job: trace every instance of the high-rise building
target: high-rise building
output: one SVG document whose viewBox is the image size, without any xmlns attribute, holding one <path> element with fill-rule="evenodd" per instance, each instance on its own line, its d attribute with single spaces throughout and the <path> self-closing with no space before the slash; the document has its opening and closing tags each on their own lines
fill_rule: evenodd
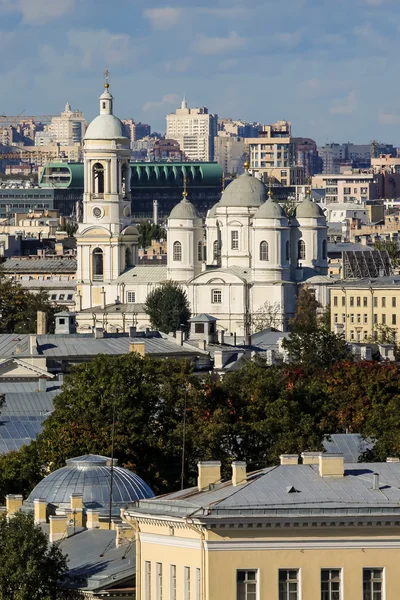
<svg viewBox="0 0 400 600">
<path fill-rule="evenodd" d="M 343 167 L 367 169 L 371 167 L 371 158 L 379 158 L 380 155 L 388 155 L 395 156 L 396 152 L 393 145 L 379 143 L 374 141 L 370 144 L 355 144 L 348 142 L 343 144 L 331 143 L 318 148 L 318 153 L 323 162 L 322 174 L 334 174 L 340 173 Z"/>
<path fill-rule="evenodd" d="M 231 175 L 243 172 L 243 165 L 245 156 L 245 139 L 241 137 L 230 135 L 220 131 L 218 136 L 214 139 L 215 151 L 215 160 L 222 168 L 225 174 L 229 174 Z"/>
<path fill-rule="evenodd" d="M 129 138 L 132 144 L 133 143 L 146 137 L 150 136 L 151 132 L 151 126 L 147 124 L 141 123 L 142 122 L 137 123 L 132 119 L 123 119 L 122 122 L 125 126 L 129 135 Z"/>
<path fill-rule="evenodd" d="M 45 127 L 45 131 L 40 133 L 35 136 L 35 145 L 46 145 L 54 142 L 62 146 L 72 146 L 82 141 L 86 128 L 86 121 L 83 112 L 71 109 L 71 104 L 67 103 L 64 110 L 59 116 L 53 117 L 50 124 Z"/>
<path fill-rule="evenodd" d="M 293 138 L 293 143 L 295 144 L 296 162 L 297 165 L 303 167 L 306 179 L 322 171 L 322 162 L 319 156 L 316 142 L 309 138 L 300 137 L 298 138 Z"/>
<path fill-rule="evenodd" d="M 173 113 L 167 115 L 166 120 L 167 127 L 166 138 L 173 139 L 178 142 L 181 150 L 189 160 L 200 161 L 210 161 L 214 160 L 214 139 L 217 134 L 218 124 L 218 116 L 213 114 L 209 114 L 207 107 L 195 108 L 188 108 L 185 98 L 180 107 Z"/>
</svg>

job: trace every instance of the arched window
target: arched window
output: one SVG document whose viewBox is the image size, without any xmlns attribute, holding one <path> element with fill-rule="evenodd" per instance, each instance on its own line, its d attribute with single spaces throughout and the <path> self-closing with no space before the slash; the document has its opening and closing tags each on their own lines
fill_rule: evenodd
<svg viewBox="0 0 400 600">
<path fill-rule="evenodd" d="M 324 239 L 322 243 L 322 256 L 323 260 L 326 260 L 327 258 L 327 241 Z"/>
<path fill-rule="evenodd" d="M 306 257 L 306 248 L 305 243 L 303 240 L 299 240 L 298 245 L 298 259 L 300 260 L 304 260 Z"/>
<path fill-rule="evenodd" d="M 290 262 L 290 242 L 288 241 L 286 241 L 286 261 Z"/>
<path fill-rule="evenodd" d="M 260 261 L 268 261 L 269 259 L 269 249 L 268 242 L 264 241 L 263 240 L 260 244 Z"/>
<path fill-rule="evenodd" d="M 218 240 L 215 240 L 213 243 L 213 261 L 217 261 L 218 260 L 219 248 Z"/>
<path fill-rule="evenodd" d="M 104 194 L 104 168 L 102 164 L 100 163 L 95 163 L 93 167 L 93 192 L 96 194 Z"/>
<path fill-rule="evenodd" d="M 198 244 L 198 261 L 203 261 L 203 245 L 202 241 L 199 241 Z"/>
<path fill-rule="evenodd" d="M 124 197 L 125 199 L 130 190 L 130 169 L 128 165 L 124 164 L 122 167 L 122 187 L 121 191 Z"/>
<path fill-rule="evenodd" d="M 93 264 L 92 262 L 93 268 L 93 280 L 96 281 L 102 281 L 104 276 L 103 265 L 103 252 L 100 248 L 96 248 L 93 252 Z"/>
<path fill-rule="evenodd" d="M 125 266 L 128 267 L 133 266 L 132 253 L 132 252 L 131 248 L 127 247 L 125 251 Z"/>
<path fill-rule="evenodd" d="M 183 261 L 182 260 L 182 246 L 180 242 L 179 241 L 175 241 L 173 245 L 173 260 L 177 262 Z"/>
</svg>

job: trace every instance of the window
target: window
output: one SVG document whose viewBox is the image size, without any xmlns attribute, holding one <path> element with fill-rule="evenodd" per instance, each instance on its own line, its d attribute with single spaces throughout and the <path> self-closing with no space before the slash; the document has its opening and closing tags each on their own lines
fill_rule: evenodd
<svg viewBox="0 0 400 600">
<path fill-rule="evenodd" d="M 201 572 L 199 568 L 196 568 L 195 574 L 196 572 L 195 591 L 195 600 L 201 600 Z"/>
<path fill-rule="evenodd" d="M 368 303 L 368 299 L 367 297 L 363 297 L 363 306 L 366 307 L 367 307 Z"/>
<path fill-rule="evenodd" d="M 383 314 L 382 317 L 382 324 L 385 325 L 386 325 L 386 314 Z"/>
<path fill-rule="evenodd" d="M 218 259 L 218 253 L 219 247 L 218 240 L 215 240 L 213 243 L 213 261 L 217 261 Z"/>
<path fill-rule="evenodd" d="M 222 303 L 222 291 L 220 290 L 212 290 L 212 303 Z"/>
<path fill-rule="evenodd" d="M 345 323 L 346 321 L 346 315 L 344 314 L 342 314 L 342 322 Z"/>
<path fill-rule="evenodd" d="M 135 303 L 136 301 L 136 292 L 128 291 L 127 294 L 127 303 Z"/>
<path fill-rule="evenodd" d="M 182 246 L 180 242 L 179 241 L 175 241 L 173 245 L 173 260 L 177 262 L 183 261 L 182 260 Z"/>
<path fill-rule="evenodd" d="M 359 314 L 357 314 L 357 323 L 361 323 L 361 315 Z"/>
<path fill-rule="evenodd" d="M 343 192 L 345 194 L 350 194 L 351 192 L 351 188 L 349 187 L 344 187 Z"/>
<path fill-rule="evenodd" d="M 353 323 L 354 323 L 354 314 L 350 314 L 350 322 Z"/>
<path fill-rule="evenodd" d="M 325 240 L 323 240 L 322 245 L 322 259 L 325 260 L 327 259 L 327 241 Z"/>
<path fill-rule="evenodd" d="M 234 250 L 238 250 L 239 248 L 239 231 L 235 230 L 233 231 L 231 231 L 231 249 Z"/>
<path fill-rule="evenodd" d="M 387 298 L 383 297 L 381 299 L 381 304 L 382 308 L 385 308 L 386 306 L 386 299 Z"/>
<path fill-rule="evenodd" d="M 342 306 L 344 307 L 346 303 L 346 297 L 344 296 L 342 296 Z"/>
<path fill-rule="evenodd" d="M 268 242 L 264 241 L 263 240 L 260 244 L 260 261 L 268 261 L 269 259 L 269 251 Z"/>
<path fill-rule="evenodd" d="M 396 297 L 392 297 L 392 307 L 396 307 Z"/>
<path fill-rule="evenodd" d="M 299 574 L 298 570 L 279 570 L 279 600 L 298 600 L 299 596 L 298 592 L 299 592 L 298 586 L 299 586 L 298 576 Z"/>
<path fill-rule="evenodd" d="M 340 569 L 321 569 L 321 600 L 340 600 L 341 596 L 341 589 L 340 591 L 341 584 Z"/>
<path fill-rule="evenodd" d="M 104 194 L 104 168 L 102 164 L 100 163 L 96 163 L 93 167 L 93 190 L 94 194 Z"/>
<path fill-rule="evenodd" d="M 190 567 L 184 567 L 184 600 L 190 600 L 191 585 L 190 574 Z"/>
<path fill-rule="evenodd" d="M 392 325 L 396 325 L 396 314 L 392 314 Z"/>
<path fill-rule="evenodd" d="M 59 300 L 62 301 L 65 299 L 65 294 L 60 294 L 59 296 Z"/>
<path fill-rule="evenodd" d="M 125 266 L 128 267 L 133 266 L 132 253 L 132 252 L 131 248 L 127 247 L 125 251 Z"/>
<path fill-rule="evenodd" d="M 373 299 L 373 307 L 376 308 L 378 307 L 378 299 L 379 298 L 375 297 Z"/>
<path fill-rule="evenodd" d="M 200 333 L 198 334 L 204 333 L 204 323 L 195 323 L 195 333 Z"/>
<path fill-rule="evenodd" d="M 354 307 L 354 297 L 350 297 L 350 307 Z"/>
<path fill-rule="evenodd" d="M 374 568 L 372 569 L 363 569 L 363 600 L 383 600 L 383 568 Z"/>
<path fill-rule="evenodd" d="M 51 300 L 56 300 L 57 296 L 56 294 L 52 294 L 51 296 Z"/>
<path fill-rule="evenodd" d="M 203 259 L 203 245 L 202 241 L 199 241 L 198 244 L 198 261 L 202 261 Z"/>
<path fill-rule="evenodd" d="M 375 313 L 373 316 L 373 323 L 376 324 L 378 323 L 377 316 Z"/>
<path fill-rule="evenodd" d="M 357 307 L 361 307 L 361 297 L 357 297 Z"/>
<path fill-rule="evenodd" d="M 303 240 L 299 240 L 298 245 L 298 259 L 300 260 L 304 260 L 306 257 L 306 248 L 305 243 Z"/>
<path fill-rule="evenodd" d="M 176 565 L 170 565 L 170 600 L 176 600 L 177 598 L 177 588 L 176 569 Z"/>
<path fill-rule="evenodd" d="M 151 562 L 149 561 L 145 561 L 144 578 L 145 590 L 145 600 L 151 600 Z"/>
<path fill-rule="evenodd" d="M 67 300 L 72 300 L 73 298 L 73 294 L 68 294 L 67 296 Z"/>
<path fill-rule="evenodd" d="M 60 325 L 64 325 L 65 323 L 65 319 L 63 318 L 59 318 L 58 322 Z"/>
<path fill-rule="evenodd" d="M 334 306 L 338 306 L 338 298 L 336 295 L 334 298 Z"/>
<path fill-rule="evenodd" d="M 96 248 L 93 252 L 93 280 L 98 281 L 103 281 L 103 252 L 100 248 Z"/>
<path fill-rule="evenodd" d="M 354 330 L 351 330 L 350 333 L 350 339 L 353 340 L 355 339 L 354 332 Z"/>
<path fill-rule="evenodd" d="M 162 568 L 162 563 L 156 563 L 156 596 L 157 600 L 162 600 L 163 596 L 163 589 Z"/>
<path fill-rule="evenodd" d="M 257 600 L 257 570 L 237 570 L 237 600 Z"/>
<path fill-rule="evenodd" d="M 368 316 L 366 315 L 364 315 L 364 324 L 368 324 Z"/>
<path fill-rule="evenodd" d="M 289 241 L 286 241 L 286 261 L 290 261 L 290 245 Z"/>
</svg>

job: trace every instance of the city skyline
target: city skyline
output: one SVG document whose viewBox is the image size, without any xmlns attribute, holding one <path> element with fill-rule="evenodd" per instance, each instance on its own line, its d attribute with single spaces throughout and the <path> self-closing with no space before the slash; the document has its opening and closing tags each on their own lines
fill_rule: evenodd
<svg viewBox="0 0 400 600">
<path fill-rule="evenodd" d="M 105 0 L 66 0 L 60 5 L 48 0 L 0 0 L 1 31 L 0 48 L 6 58 L 1 67 L 3 87 L 0 114 L 58 114 L 67 101 L 84 112 L 89 122 L 96 113 L 97 99 L 105 66 L 111 70 L 111 88 L 116 99 L 116 115 L 151 123 L 153 130 L 165 132 L 165 115 L 176 110 L 185 94 L 189 106 L 206 106 L 218 116 L 270 123 L 283 118 L 293 122 L 293 134 L 311 137 L 319 143 L 353 141 L 365 144 L 374 139 L 400 145 L 400 108 L 397 104 L 397 61 L 395 43 L 400 27 L 400 8 L 394 0 L 337 0 L 333 9 L 329 1 L 291 0 L 284 4 L 249 0 L 245 6 L 235 0 L 202 3 L 177 1 L 170 4 L 128 0 L 120 0 L 111 7 Z"/>
</svg>

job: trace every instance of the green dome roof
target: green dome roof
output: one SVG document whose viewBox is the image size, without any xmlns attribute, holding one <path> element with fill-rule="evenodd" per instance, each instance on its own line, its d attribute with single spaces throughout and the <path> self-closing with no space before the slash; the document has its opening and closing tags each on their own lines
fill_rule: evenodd
<svg viewBox="0 0 400 600">
<path fill-rule="evenodd" d="M 246 172 L 229 184 L 224 191 L 218 205 L 222 207 L 258 207 L 265 202 L 267 196 L 264 184 L 256 178 L 252 176 L 246 171 Z"/>
<path fill-rule="evenodd" d="M 254 219 L 275 219 L 288 218 L 285 212 L 278 202 L 275 202 L 272 198 L 268 198 L 268 200 L 261 205 L 257 210 L 254 216 Z"/>
<path fill-rule="evenodd" d="M 323 212 L 319 205 L 312 201 L 308 198 L 307 198 L 297 206 L 295 212 L 295 217 L 300 218 L 318 218 L 324 216 Z"/>
<path fill-rule="evenodd" d="M 182 201 L 173 208 L 169 216 L 169 219 L 175 219 L 192 220 L 201 218 L 195 206 L 186 199 L 185 197 Z"/>
</svg>

